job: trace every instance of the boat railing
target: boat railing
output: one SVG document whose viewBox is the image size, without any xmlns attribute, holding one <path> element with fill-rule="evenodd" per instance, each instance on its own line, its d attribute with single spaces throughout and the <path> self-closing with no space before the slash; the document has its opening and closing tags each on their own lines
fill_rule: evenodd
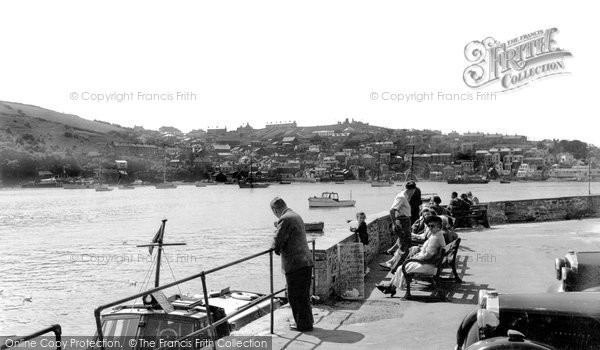
<svg viewBox="0 0 600 350">
<path fill-rule="evenodd" d="M 61 350 L 61 338 L 62 330 L 60 324 L 55 324 L 45 328 L 41 330 L 31 334 L 15 339 L 8 338 L 4 340 L 4 344 L 0 346 L 0 350 L 8 349 L 14 347 L 18 347 L 22 343 L 48 333 L 53 332 L 55 336 L 55 342 L 57 350 Z"/>
<path fill-rule="evenodd" d="M 245 257 L 223 265 L 207 270 L 198 273 L 170 283 L 156 287 L 110 303 L 97 307 L 94 311 L 99 344 L 103 344 L 103 334 L 101 320 L 101 312 L 106 309 L 163 290 L 195 279 L 200 278 L 202 283 L 204 302 L 207 312 L 207 320 L 208 326 L 188 334 L 176 340 L 177 342 L 181 342 L 192 337 L 199 335 L 209 330 L 214 334 L 216 327 L 226 322 L 231 318 L 258 304 L 263 301 L 270 299 L 270 333 L 274 335 L 274 297 L 282 292 L 286 291 L 287 287 L 274 292 L 273 267 L 273 256 L 274 250 L 273 248 Z M 250 303 L 229 314 L 214 323 L 210 311 L 209 296 L 205 276 L 267 254 L 269 255 L 270 287 L 270 293 L 260 297 L 254 300 Z M 312 251 L 313 267 L 315 262 L 315 240 L 309 240 L 308 243 L 312 245 Z M 313 297 L 316 291 L 315 280 L 315 270 L 314 267 L 312 273 Z"/>
</svg>

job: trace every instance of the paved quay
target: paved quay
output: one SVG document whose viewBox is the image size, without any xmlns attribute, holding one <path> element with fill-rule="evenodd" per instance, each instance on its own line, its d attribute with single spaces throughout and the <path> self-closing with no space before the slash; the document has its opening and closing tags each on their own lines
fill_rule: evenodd
<svg viewBox="0 0 600 350">
<path fill-rule="evenodd" d="M 387 260 L 389 256 L 381 256 L 369 266 L 371 270 L 365 281 L 365 300 L 359 302 L 339 301 L 331 305 L 320 304 L 313 307 L 315 323 L 313 332 L 301 333 L 288 329 L 289 321 L 293 319 L 289 305 L 277 310 L 275 314 L 275 332 L 272 336 L 274 349 L 450 349 L 454 348 L 456 330 L 465 315 L 476 307 L 478 291 L 482 289 L 494 289 L 501 293 L 527 293 L 544 292 L 555 280 L 554 259 L 565 255 L 568 249 L 579 251 L 600 250 L 600 219 L 586 219 L 565 221 L 494 226 L 490 229 L 458 231 L 462 240 L 459 252 L 459 273 L 464 281 L 460 284 L 444 283 L 444 289 L 449 302 L 426 300 L 403 300 L 403 289 L 392 298 L 376 289 L 374 285 L 383 280 L 389 280 L 392 275 L 380 268 L 377 263 Z M 237 331 L 234 335 L 270 335 L 268 315 Z"/>
</svg>

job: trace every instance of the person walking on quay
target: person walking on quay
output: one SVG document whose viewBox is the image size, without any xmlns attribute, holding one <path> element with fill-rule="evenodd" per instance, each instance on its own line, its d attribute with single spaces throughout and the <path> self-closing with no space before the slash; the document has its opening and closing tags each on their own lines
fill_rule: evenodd
<svg viewBox="0 0 600 350">
<path fill-rule="evenodd" d="M 392 224 L 393 232 L 398 236 L 399 249 L 404 255 L 408 254 L 408 250 L 411 244 L 411 207 L 408 200 L 413 196 L 416 190 L 416 184 L 412 181 L 408 181 L 405 186 L 405 190 L 399 193 L 395 198 L 389 213 Z"/>
<path fill-rule="evenodd" d="M 312 330 L 314 322 L 310 302 L 310 294 L 311 278 L 313 265 L 312 256 L 309 250 L 303 221 L 301 217 L 286 205 L 285 201 L 281 197 L 276 197 L 270 203 L 271 208 L 275 216 L 278 218 L 276 231 L 272 248 L 277 255 L 281 255 L 281 260 L 282 268 L 286 279 L 288 300 L 292 310 L 295 324 L 290 326 L 291 329 L 303 332 Z"/>
</svg>

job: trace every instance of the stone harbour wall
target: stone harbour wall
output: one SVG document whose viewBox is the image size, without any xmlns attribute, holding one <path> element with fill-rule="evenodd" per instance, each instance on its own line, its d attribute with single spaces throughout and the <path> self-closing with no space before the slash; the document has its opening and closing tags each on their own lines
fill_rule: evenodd
<svg viewBox="0 0 600 350">
<path fill-rule="evenodd" d="M 325 236 L 330 235 L 327 239 L 321 238 L 317 238 L 317 243 L 315 251 L 315 294 L 322 300 L 327 300 L 335 296 L 341 295 L 344 292 L 340 290 L 339 279 L 340 266 L 338 266 L 338 261 L 343 259 L 339 259 L 338 254 L 338 244 L 353 243 L 357 242 L 356 235 L 349 231 L 341 232 L 326 233 Z M 364 246 L 367 264 L 374 260 L 376 256 L 383 252 L 393 245 L 394 241 L 391 230 L 391 223 L 388 212 L 383 212 L 367 215 L 367 230 L 369 237 L 369 244 Z M 357 226 L 354 221 L 353 226 Z"/>
<path fill-rule="evenodd" d="M 600 214 L 600 196 L 595 195 L 591 196 L 580 196 L 536 199 L 508 201 L 488 202 L 488 217 L 490 224 L 520 223 L 578 219 L 597 216 Z"/>
</svg>

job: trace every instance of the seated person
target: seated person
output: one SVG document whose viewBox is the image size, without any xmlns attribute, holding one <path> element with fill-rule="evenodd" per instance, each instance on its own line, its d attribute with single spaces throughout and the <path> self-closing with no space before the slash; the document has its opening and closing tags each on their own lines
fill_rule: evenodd
<svg viewBox="0 0 600 350">
<path fill-rule="evenodd" d="M 461 194 L 460 198 L 466 203 L 470 206 L 473 204 L 471 200 L 469 199 L 467 194 L 466 193 L 462 193 L 464 194 Z"/>
<path fill-rule="evenodd" d="M 479 199 L 476 197 L 474 197 L 471 191 L 468 191 L 467 194 L 467 198 L 471 201 L 472 205 L 478 205 L 479 203 Z"/>
<path fill-rule="evenodd" d="M 442 231 L 445 241 L 446 245 L 452 242 L 458 238 L 458 236 L 454 230 L 453 229 L 449 217 L 444 215 L 441 215 L 442 221 Z"/>
<path fill-rule="evenodd" d="M 457 192 L 452 192 L 451 199 L 449 203 L 448 210 L 450 214 L 450 215 L 454 216 L 454 212 L 458 210 L 468 210 L 470 206 L 469 204 L 468 204 L 460 198 L 458 196 Z"/>
<path fill-rule="evenodd" d="M 419 217 L 411 227 L 411 233 L 414 234 L 419 234 L 423 232 L 424 231 L 426 227 L 424 222 L 425 218 L 430 216 L 435 213 L 429 207 L 425 207 L 420 211 L 420 215 Z"/>
<path fill-rule="evenodd" d="M 406 272 L 417 272 L 421 273 L 434 274 L 437 268 L 433 263 L 438 259 L 442 249 L 446 244 L 441 230 L 442 228 L 442 219 L 437 216 L 431 216 L 426 221 L 427 226 L 431 232 L 431 235 L 419 250 L 417 253 L 412 256 L 412 259 L 416 259 L 423 260 L 423 263 L 417 262 L 408 262 L 405 267 Z M 405 278 L 400 269 L 400 273 L 395 273 L 389 285 L 380 284 L 376 287 L 385 294 L 389 294 L 393 297 L 398 289 L 404 284 Z"/>
<path fill-rule="evenodd" d="M 447 210 L 439 204 L 441 204 L 441 199 L 440 197 L 436 195 L 431 198 L 429 206 L 430 209 L 436 212 L 437 215 L 445 215 L 447 214 Z"/>
</svg>

